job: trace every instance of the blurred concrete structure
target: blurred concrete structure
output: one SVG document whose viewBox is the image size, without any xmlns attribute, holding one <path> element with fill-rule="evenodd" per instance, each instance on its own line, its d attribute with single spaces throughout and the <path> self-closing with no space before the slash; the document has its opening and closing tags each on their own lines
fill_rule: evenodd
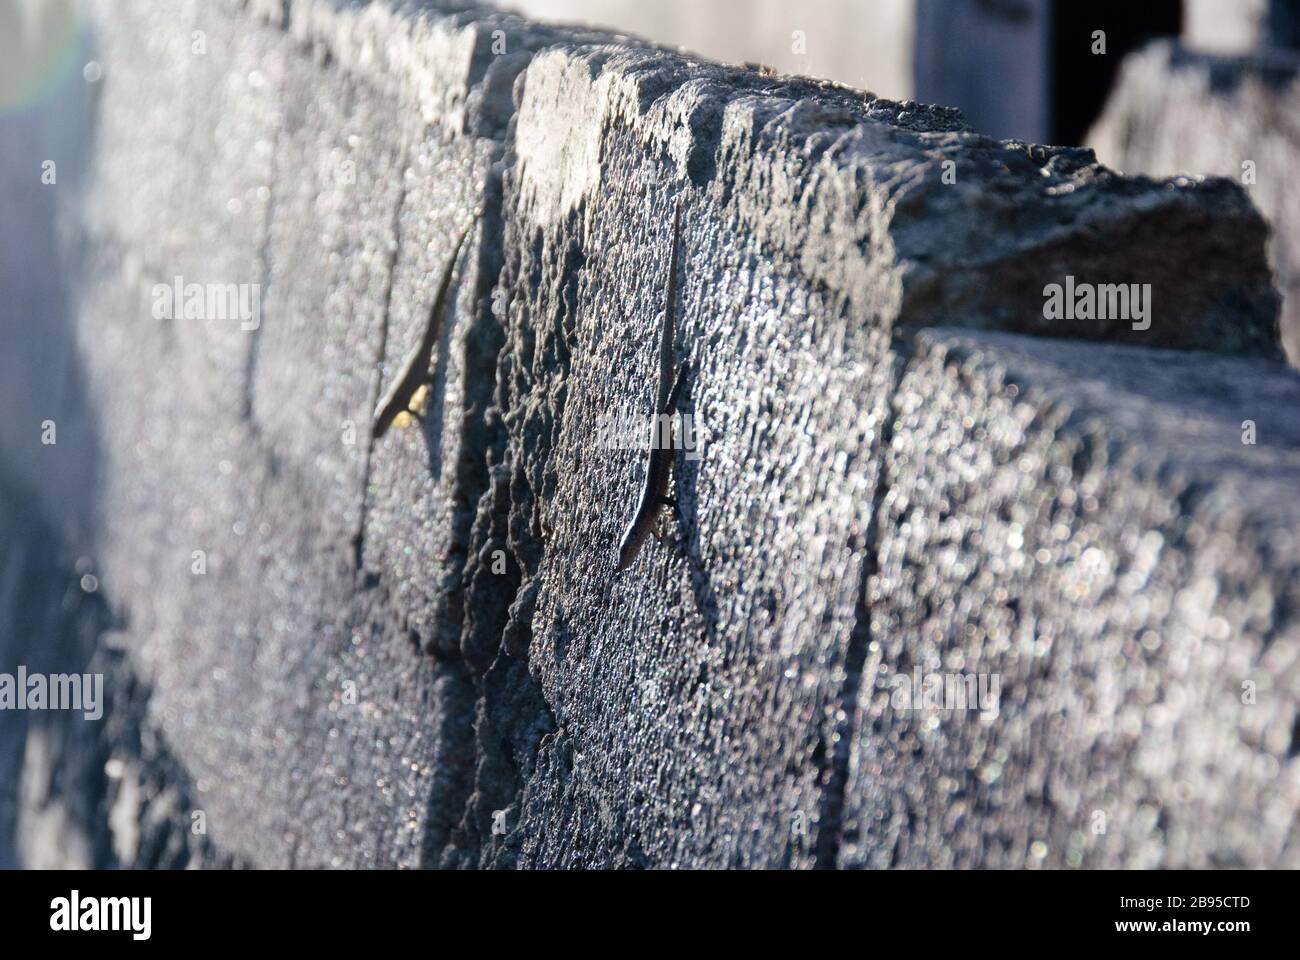
<svg viewBox="0 0 1300 960">
<path fill-rule="evenodd" d="M 1186 26 L 1184 37 L 1188 44 L 1207 52 L 1226 53 L 1240 53 L 1256 48 L 1266 33 L 1270 0 L 1184 0 L 1186 15 Z"/>
<path fill-rule="evenodd" d="M 1169 41 L 1133 55 L 1125 63 L 1107 108 L 1088 138 L 1103 162 L 1123 171 L 1158 176 L 1215 174 L 1242 182 L 1271 225 L 1270 255 L 1284 299 L 1281 321 L 1282 339 L 1292 364 L 1300 366 L 1300 201 L 1294 188 L 1294 172 L 1300 168 L 1300 139 L 1291 120 L 1300 110 L 1300 4 L 1292 0 L 1273 0 L 1232 5 L 1201 4 L 1185 43 Z"/>
<path fill-rule="evenodd" d="M 1055 0 L 803 0 L 797 4 L 768 0 L 720 0 L 703 4 L 688 0 L 664 0 L 651 4 L 621 0 L 502 0 L 502 4 L 542 19 L 604 25 L 727 61 L 764 63 L 784 72 L 823 77 L 893 98 L 960 107 L 975 129 L 993 136 L 1031 141 L 1077 144 L 1100 109 L 1122 55 L 1153 37 L 1179 34 L 1182 15 L 1180 0 L 1152 0 L 1138 5 L 1125 0 L 1068 3 Z M 1201 7 L 1195 23 L 1201 33 L 1257 30 L 1258 18 Z M 1106 54 L 1093 53 L 1096 30 L 1106 31 Z"/>
<path fill-rule="evenodd" d="M 1109 93 L 1120 59 L 1152 38 L 1182 36 L 1197 50 L 1238 54 L 1268 43 L 1291 44 L 1300 33 L 1300 23 L 1289 0 L 1101 0 L 1078 4 L 1063 0 L 802 0 L 796 4 L 772 0 L 659 0 L 654 4 L 628 0 L 497 0 L 497 5 L 546 21 L 596 24 L 727 61 L 764 63 L 781 71 L 830 79 L 895 99 L 911 99 L 960 107 L 976 129 L 995 136 L 1056 143 L 1079 143 Z M 1093 54 L 1094 32 L 1107 32 L 1106 54 Z"/>
<path fill-rule="evenodd" d="M 1033 142 L 1052 142 L 1051 80 L 1051 3 L 1047 0 L 955 0 L 917 0 L 914 52 L 915 96 L 922 101 L 958 105 L 977 130 L 997 137 L 1014 137 Z"/>
<path fill-rule="evenodd" d="M 1204 52 L 1227 54 L 1243 54 L 1266 47 L 1296 48 L 1300 43 L 1300 7 L 1291 0 L 1185 0 L 1188 20 L 1184 38 L 1190 47 Z"/>
<path fill-rule="evenodd" d="M 793 3 L 782 0 L 579 0 L 492 0 L 497 7 L 516 10 L 540 21 L 589 24 L 682 48 L 723 62 L 764 64 L 784 73 L 823 77 L 896 100 L 909 99 L 913 93 L 912 50 L 916 0 L 803 0 Z"/>
</svg>

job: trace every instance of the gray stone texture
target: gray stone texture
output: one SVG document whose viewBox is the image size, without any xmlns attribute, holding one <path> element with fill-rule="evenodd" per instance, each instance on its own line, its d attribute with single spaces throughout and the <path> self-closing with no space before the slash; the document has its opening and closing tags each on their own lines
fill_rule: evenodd
<svg viewBox="0 0 1300 960">
<path fill-rule="evenodd" d="M 936 329 L 920 335 L 892 403 L 893 433 L 885 459 L 879 537 L 869 586 L 870 622 L 846 802 L 842 865 L 921 867 L 1233 867 L 1296 862 L 1296 700 L 1300 630 L 1297 620 L 1300 508 L 1294 495 L 1300 436 L 1294 415 L 1300 380 L 1267 362 Z M 894 676 L 921 671 L 999 674 L 1001 690 L 997 713 L 895 709 Z M 1257 444 L 1243 446 L 1243 424 L 1255 423 Z"/>
<path fill-rule="evenodd" d="M 1235 56 L 1202 54 L 1171 42 L 1159 42 L 1125 60 L 1111 98 L 1088 140 L 1104 163 L 1129 173 L 1168 176 L 1180 174 L 1219 175 L 1238 181 L 1270 225 L 1269 254 L 1284 301 L 1281 319 L 1283 345 L 1292 366 L 1300 366 L 1300 203 L 1291 181 L 1300 151 L 1300 137 L 1290 119 L 1300 107 L 1300 54 L 1276 48 Z"/>
<path fill-rule="evenodd" d="M 88 612 L 48 613 L 23 632 L 78 637 L 78 656 L 105 663 L 115 702 L 107 723 L 27 740 L 19 831 L 67 838 L 61 861 L 146 865 L 595 867 L 1296 864 L 1295 506 L 1300 380 L 1280 362 L 1263 221 L 1230 181 L 1120 178 L 1082 152 L 999 142 L 972 132 L 956 110 L 873 99 L 842 86 L 715 65 L 624 38 L 546 27 L 482 9 L 292 0 L 174 4 L 95 3 L 105 76 L 73 310 L 100 459 L 90 560 L 100 582 Z M 608 448 L 600 432 L 613 416 L 644 417 L 651 405 L 674 201 L 684 209 L 676 357 L 690 363 L 684 404 L 701 433 L 700 458 L 676 454 L 668 534 L 616 578 L 613 555 L 646 469 L 643 450 Z M 369 442 L 369 412 L 419 338 L 458 231 L 474 224 L 434 356 L 435 378 L 424 422 Z M 903 713 L 879 702 L 881 673 L 939 660 L 942 669 L 1001 672 L 999 716 Z M 1045 320 L 1043 287 L 1069 274 L 1091 283 L 1152 283 L 1153 325 Z M 152 288 L 178 274 L 202 283 L 261 283 L 261 324 L 155 319 Z M 1241 444 L 1245 419 L 1257 421 L 1259 443 Z"/>
</svg>

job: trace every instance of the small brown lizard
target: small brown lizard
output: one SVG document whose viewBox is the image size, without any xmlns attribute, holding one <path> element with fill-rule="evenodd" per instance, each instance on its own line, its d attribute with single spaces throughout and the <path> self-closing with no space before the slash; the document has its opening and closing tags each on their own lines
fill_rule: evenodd
<svg viewBox="0 0 1300 960">
<path fill-rule="evenodd" d="M 459 239 L 440 282 L 422 339 L 407 359 L 400 374 L 376 407 L 371 437 L 378 439 L 383 436 L 399 414 L 407 412 L 418 390 L 430 381 L 433 349 L 440 336 L 446 297 L 470 228 L 466 228 Z"/>
<path fill-rule="evenodd" d="M 676 408 L 688 365 L 683 364 L 673 382 L 673 337 L 676 306 L 676 279 L 679 257 L 681 200 L 675 205 L 673 227 L 673 244 L 670 257 L 659 358 L 659 379 L 654 415 L 655 429 L 652 437 L 645 479 L 636 511 L 620 543 L 616 571 L 622 571 L 631 566 L 653 528 L 661 506 L 675 507 L 675 501 L 666 496 L 671 470 L 673 450 L 668 438 L 659 436 L 663 417 L 672 415 Z"/>
</svg>

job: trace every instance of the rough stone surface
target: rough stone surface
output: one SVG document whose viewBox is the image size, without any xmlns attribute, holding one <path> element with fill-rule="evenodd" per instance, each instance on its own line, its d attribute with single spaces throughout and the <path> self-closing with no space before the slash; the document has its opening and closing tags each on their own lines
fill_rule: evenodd
<svg viewBox="0 0 1300 960">
<path fill-rule="evenodd" d="M 37 836 L 75 834 L 62 862 L 284 866 L 775 866 L 1065 861 L 1083 804 L 1102 803 L 1119 835 L 1142 839 L 1127 855 L 1082 846 L 1084 862 L 1292 864 L 1294 666 L 1292 509 L 1280 492 L 1297 479 L 1294 376 L 1279 365 L 1262 221 L 1232 183 L 1119 178 L 1083 152 L 997 142 L 972 132 L 954 110 L 874 99 L 840 86 L 715 66 L 627 39 L 546 27 L 459 5 L 230 0 L 173 7 L 132 0 L 95 5 L 105 71 L 98 152 L 72 305 L 100 465 L 85 559 L 31 553 L 49 599 L 84 569 L 98 577 L 94 597 L 23 621 L 23 636 L 70 635 L 64 662 L 104 662 L 114 704 L 109 722 L 25 737 L 17 814 Z M 703 441 L 698 460 L 677 453 L 669 534 L 616 579 L 613 548 L 638 494 L 645 453 L 605 445 L 602 425 L 649 411 L 674 201 L 685 209 L 675 354 L 691 364 L 684 403 Z M 881 716 L 860 678 L 936 651 L 1003 669 L 1006 726 L 912 727 L 913 717 Z M 420 336 L 458 230 L 475 229 L 442 326 L 425 423 L 369 443 L 369 412 Z M 1044 320 L 1042 287 L 1069 274 L 1094 283 L 1151 282 L 1156 306 L 1151 327 Z M 180 273 L 199 282 L 262 283 L 260 324 L 156 319 L 153 288 Z M 1014 522 L 1050 576 L 1014 581 L 1000 531 Z M 1260 690 L 1246 714 L 1204 701 L 1246 669 Z M 1230 419 L 1258 407 L 1259 447 L 1222 435 Z M 963 820 L 950 781 L 984 804 Z M 957 519 L 972 536 L 929 548 Z M 1253 809 L 1269 823 L 1253 840 L 1240 834 Z M 1013 584 L 1025 619 L 999 617 Z M 39 542 L 43 526 L 17 524 L 15 543 Z M 1137 578 L 1160 576 L 1139 611 Z M 132 128 L 157 123 L 142 156 Z M 1042 732 L 1064 710 L 1067 741 Z M 1024 682 L 1046 666 L 1057 685 Z"/>
<path fill-rule="evenodd" d="M 378 573 L 357 572 L 370 414 L 380 387 L 379 358 L 392 289 L 404 282 L 391 340 L 393 352 L 403 349 L 432 284 L 416 275 L 437 230 L 468 224 L 484 203 L 483 181 L 492 148 L 409 115 L 358 73 L 327 66 L 328 57 L 276 25 L 258 26 L 235 4 L 208 5 L 187 20 L 156 4 L 106 6 L 101 24 L 105 77 L 100 122 L 111 151 L 91 187 L 78 313 L 95 346 L 88 359 L 107 478 L 97 500 L 103 522 L 93 560 L 132 666 L 147 694 L 146 724 L 170 737 L 196 793 L 180 819 L 202 809 L 210 836 L 226 859 L 267 866 L 418 865 L 444 842 L 453 817 L 441 807 L 444 794 L 458 817 L 464 760 L 451 756 L 466 740 L 472 706 L 463 670 L 419 656 L 407 636 L 410 607 Z M 152 313 L 152 288 L 180 273 L 191 282 L 262 283 L 262 324 L 248 331 L 236 321 L 157 320 Z M 131 152 L 135 113 L 172 118 L 144 160 Z M 451 27 L 440 52 L 466 73 L 478 33 Z M 200 192 L 169 188 L 152 200 L 152 166 L 205 185 Z M 402 528 L 406 542 L 437 543 L 449 530 L 421 517 Z M 199 93 L 156 83 L 172 70 L 210 71 Z M 164 48 L 183 58 L 194 30 L 203 30 L 207 51 L 180 65 L 144 55 Z M 461 144 L 440 153 L 441 170 L 415 158 L 431 137 Z M 213 90 L 233 92 L 211 118 L 204 110 Z M 398 257 L 397 233 L 410 221 L 411 240 L 406 261 Z M 162 239 L 148 232 L 153 219 L 179 225 Z M 408 490 L 434 485 L 428 471 L 407 481 Z M 421 205 L 398 211 L 407 184 Z M 492 109 L 479 108 L 473 122 L 491 126 Z M 224 243 L 213 241 L 213 220 L 227 227 Z M 472 268 L 461 289 L 478 289 Z M 216 139 L 226 150 L 195 149 Z M 426 596 L 440 580 L 424 576 Z"/>
<path fill-rule="evenodd" d="M 870 610 L 840 865 L 923 867 L 1229 867 L 1300 862 L 1295 820 L 1300 781 L 1296 736 L 1300 627 L 1297 617 L 1300 514 L 1293 489 L 1300 460 L 1300 425 L 1291 413 L 1300 397 L 1300 378 L 1274 363 L 943 330 L 921 333 L 892 403 L 893 424 L 868 591 Z M 998 708 L 983 713 L 913 708 L 896 693 L 918 667 L 922 674 L 963 672 L 1001 676 Z M 1243 445 L 1243 424 L 1255 423 L 1257 444 Z"/>
<path fill-rule="evenodd" d="M 1220 175 L 1239 181 L 1270 224 L 1269 256 L 1284 298 L 1281 322 L 1283 344 L 1292 366 L 1300 366 L 1300 200 L 1291 182 L 1300 152 L 1300 135 L 1291 119 L 1300 107 L 1300 54 L 1279 49 L 1242 56 L 1214 56 L 1192 52 L 1173 42 L 1162 42 L 1126 59 L 1108 105 L 1088 139 L 1104 162 L 1129 173 L 1168 176 L 1187 173 Z"/>
</svg>

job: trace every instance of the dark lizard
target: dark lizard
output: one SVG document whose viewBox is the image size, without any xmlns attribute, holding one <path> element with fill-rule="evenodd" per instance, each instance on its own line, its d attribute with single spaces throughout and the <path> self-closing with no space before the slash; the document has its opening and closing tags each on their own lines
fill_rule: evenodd
<svg viewBox="0 0 1300 960">
<path fill-rule="evenodd" d="M 417 391 L 430 380 L 433 349 L 439 338 L 446 297 L 461 253 L 470 231 L 467 227 L 459 239 L 440 282 L 422 339 L 405 363 L 400 374 L 376 407 L 371 437 L 378 439 L 383 436 L 398 415 L 408 409 Z"/>
<path fill-rule="evenodd" d="M 673 238 L 666 289 L 662 337 L 659 355 L 658 386 L 654 416 L 654 427 L 645 479 L 636 511 L 620 543 L 616 572 L 630 567 L 653 528 L 661 506 L 675 506 L 675 502 L 666 496 L 672 466 L 673 448 L 669 437 L 661 436 L 660 426 L 667 422 L 661 418 L 672 415 L 677 405 L 687 368 L 684 363 L 673 382 L 673 340 L 680 239 L 680 200 L 674 209 Z"/>
</svg>

